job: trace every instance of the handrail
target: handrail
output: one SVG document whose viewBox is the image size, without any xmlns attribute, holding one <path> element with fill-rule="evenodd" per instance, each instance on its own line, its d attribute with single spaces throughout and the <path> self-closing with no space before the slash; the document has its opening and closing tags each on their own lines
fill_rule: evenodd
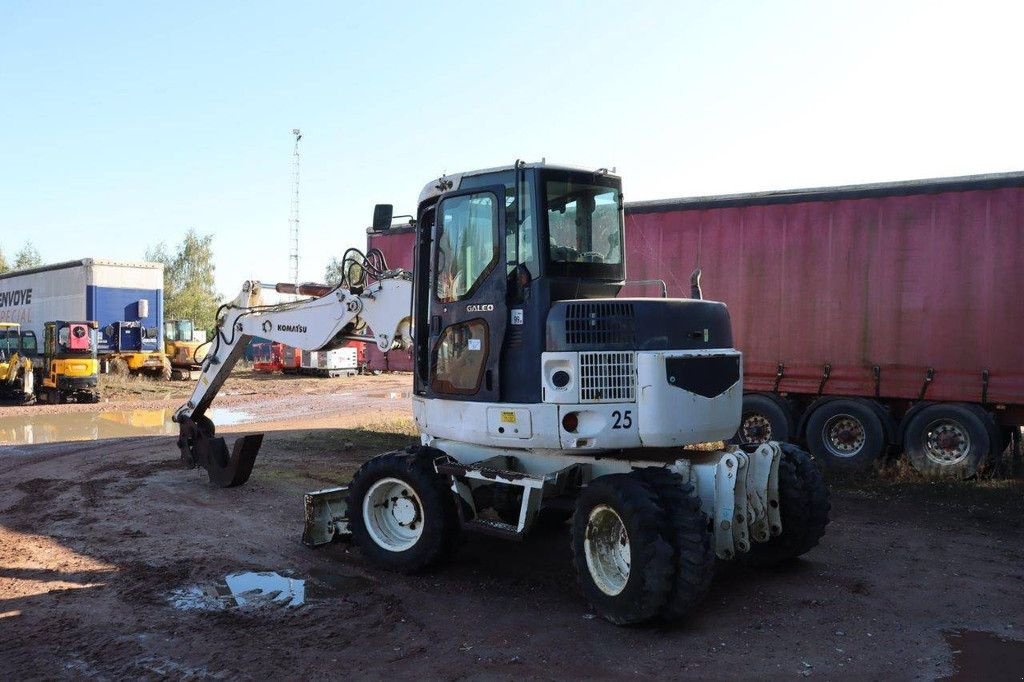
<svg viewBox="0 0 1024 682">
<path fill-rule="evenodd" d="M 667 298 L 667 285 L 665 281 L 660 279 L 647 279 L 643 280 L 626 280 L 622 282 L 623 286 L 632 285 L 660 285 L 662 294 L 662 298 Z"/>
</svg>

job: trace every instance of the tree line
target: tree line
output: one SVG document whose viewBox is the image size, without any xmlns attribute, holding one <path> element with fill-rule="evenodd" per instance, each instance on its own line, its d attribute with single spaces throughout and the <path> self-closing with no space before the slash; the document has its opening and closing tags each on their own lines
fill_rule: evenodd
<svg viewBox="0 0 1024 682">
<path fill-rule="evenodd" d="M 30 241 L 27 241 L 15 255 L 13 261 L 9 262 L 2 246 L 0 246 L 0 274 L 15 270 L 26 269 L 43 265 L 43 261 L 38 251 Z"/>
</svg>

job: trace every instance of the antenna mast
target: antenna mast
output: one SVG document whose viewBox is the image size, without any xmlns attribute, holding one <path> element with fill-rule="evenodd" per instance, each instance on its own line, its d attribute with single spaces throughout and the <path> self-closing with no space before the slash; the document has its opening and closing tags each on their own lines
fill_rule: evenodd
<svg viewBox="0 0 1024 682">
<path fill-rule="evenodd" d="M 289 223 L 289 268 L 290 282 L 299 283 L 299 220 L 300 158 L 299 143 L 302 137 L 301 131 L 296 128 L 291 131 L 295 138 L 294 143 L 292 176 L 293 186 Z"/>
</svg>

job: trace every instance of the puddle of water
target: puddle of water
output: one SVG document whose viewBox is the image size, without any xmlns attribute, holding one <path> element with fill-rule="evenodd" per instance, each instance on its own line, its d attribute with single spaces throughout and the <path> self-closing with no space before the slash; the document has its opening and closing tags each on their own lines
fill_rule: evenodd
<svg viewBox="0 0 1024 682">
<path fill-rule="evenodd" d="M 313 573 L 314 581 L 294 578 L 275 572 L 240 572 L 229 574 L 222 580 L 211 586 L 192 585 L 174 590 L 168 596 L 169 603 L 178 610 L 218 611 L 249 606 L 272 605 L 288 607 L 300 606 L 310 601 L 336 596 L 343 592 L 357 590 L 369 585 L 370 581 L 361 577 Z"/>
<path fill-rule="evenodd" d="M 12 416 L 0 417 L 0 445 L 25 445 L 72 441 L 84 441 L 111 438 L 141 436 L 176 435 L 179 427 L 170 420 L 176 408 L 149 410 L 131 410 L 85 413 L 46 414 L 36 411 L 30 406 L 26 406 L 23 413 Z M 249 413 L 228 408 L 212 408 L 207 415 L 219 426 L 243 423 L 253 419 Z"/>
<path fill-rule="evenodd" d="M 1003 680 L 1024 680 L 1024 641 L 1006 639 L 993 632 L 960 630 L 953 632 L 945 633 L 945 638 L 953 653 L 954 674 L 946 679 L 954 681 L 981 680 L 992 682 Z"/>
</svg>

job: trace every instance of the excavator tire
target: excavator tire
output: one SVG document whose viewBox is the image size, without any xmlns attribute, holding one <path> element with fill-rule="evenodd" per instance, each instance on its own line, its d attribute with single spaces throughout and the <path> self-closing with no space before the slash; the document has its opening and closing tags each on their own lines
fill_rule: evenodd
<svg viewBox="0 0 1024 682">
<path fill-rule="evenodd" d="M 653 467 L 635 470 L 633 474 L 648 484 L 656 493 L 666 513 L 668 534 L 672 545 L 675 576 L 668 600 L 660 614 L 660 618 L 667 621 L 677 621 L 689 616 L 706 595 L 714 576 L 716 561 L 713 537 L 710 527 L 710 520 L 703 511 L 694 486 L 690 483 L 684 483 L 681 476 L 665 468 Z"/>
<path fill-rule="evenodd" d="M 114 376 L 125 377 L 129 375 L 130 371 L 128 364 L 123 358 L 115 358 L 110 361 L 108 367 L 108 373 Z"/>
<path fill-rule="evenodd" d="M 754 543 L 749 552 L 737 554 L 737 561 L 747 565 L 760 567 L 776 565 L 807 553 L 818 544 L 829 522 L 830 501 L 828 489 L 817 465 L 809 454 L 792 444 L 780 444 L 782 455 L 779 464 L 779 491 L 782 531 L 780 535 L 771 537 L 767 543 Z"/>
<path fill-rule="evenodd" d="M 354 540 L 368 560 L 383 568 L 404 573 L 415 573 L 441 563 L 451 555 L 458 544 L 460 526 L 456 501 L 444 477 L 436 473 L 432 463 L 443 452 L 424 446 L 413 446 L 404 450 L 385 453 L 366 462 L 356 473 L 350 485 L 347 501 L 350 529 Z"/>
<path fill-rule="evenodd" d="M 615 624 L 624 625 L 640 624 L 657 618 L 664 609 L 672 593 L 675 570 L 673 563 L 674 551 L 668 516 L 655 489 L 640 478 L 631 474 L 612 474 L 595 478 L 578 497 L 572 523 L 571 545 L 578 584 L 584 597 L 597 614 Z"/>
</svg>

